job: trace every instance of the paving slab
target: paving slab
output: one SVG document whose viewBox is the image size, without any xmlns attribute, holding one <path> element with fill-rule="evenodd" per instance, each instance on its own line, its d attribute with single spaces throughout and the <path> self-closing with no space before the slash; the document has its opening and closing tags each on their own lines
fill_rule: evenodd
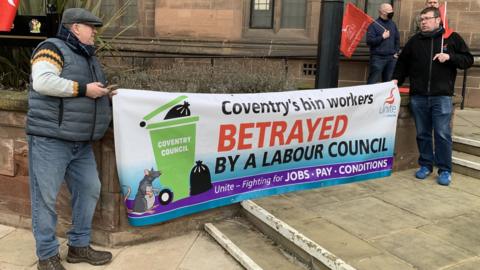
<svg viewBox="0 0 480 270">
<path fill-rule="evenodd" d="M 461 191 L 467 193 L 480 197 L 480 184 L 479 179 L 464 175 L 454 173 L 453 176 L 453 180 L 450 185 L 450 187 Z"/>
<path fill-rule="evenodd" d="M 390 234 L 384 237 L 374 240 L 373 244 L 399 258 L 418 269 L 425 270 L 439 269 L 448 266 L 453 265 L 467 259 L 475 257 L 475 254 L 455 246 L 434 236 L 429 235 L 417 229 L 409 229 L 399 232 Z"/>
<path fill-rule="evenodd" d="M 285 198 L 286 198 L 290 201 L 294 202 L 294 206 L 300 206 L 307 209 L 317 206 L 339 201 L 335 197 L 329 196 L 329 194 L 321 189 L 313 189 L 311 190 L 307 190 L 283 194 Z"/>
<path fill-rule="evenodd" d="M 476 212 L 474 212 L 463 215 L 453 218 L 439 220 L 436 224 L 430 224 L 421 227 L 418 229 L 430 235 L 435 236 L 452 244 L 458 247 L 469 250 L 477 255 L 480 255 L 480 236 L 479 231 L 480 217 L 480 213 Z"/>
<path fill-rule="evenodd" d="M 278 211 L 275 215 L 302 233 L 359 270 L 383 269 L 390 270 L 418 269 L 441 270 L 460 265 L 470 267 L 475 258 L 480 257 L 478 253 L 480 240 L 475 229 L 480 226 L 480 186 L 477 179 L 454 173 L 454 180 L 449 188 L 436 184 L 436 172 L 425 180 L 419 180 L 414 177 L 415 169 L 393 173 L 391 177 L 318 189 L 313 192 L 296 192 L 291 195 L 278 197 L 266 204 L 268 212 Z M 291 207 L 288 203 L 280 201 L 285 199 L 296 202 L 297 207 Z M 318 196 L 321 204 L 310 203 Z"/>
<path fill-rule="evenodd" d="M 480 206 L 480 202 L 479 198 L 473 195 L 458 191 L 451 188 L 438 185 L 423 188 L 423 190 L 413 190 L 401 189 L 397 191 L 393 191 L 379 194 L 376 194 L 375 197 L 380 199 L 402 209 L 413 213 L 424 218 L 433 220 L 457 216 L 474 210 Z M 473 205 L 469 205 L 468 203 L 473 203 Z"/>
<path fill-rule="evenodd" d="M 0 224 L 0 239 L 4 237 L 14 231 L 15 231 L 15 228 L 13 227 L 11 227 L 3 225 Z"/>
<path fill-rule="evenodd" d="M 341 184 L 343 185 L 333 186 L 318 189 L 318 193 L 325 197 L 330 197 L 339 201 L 344 201 L 351 200 L 356 198 L 368 196 L 375 192 L 375 191 L 366 186 L 357 184 Z"/>
<path fill-rule="evenodd" d="M 29 267 L 13 265 L 8 263 L 0 262 L 0 270 L 23 270 L 30 269 Z M 36 269 L 38 269 L 36 267 L 31 270 Z"/>
<path fill-rule="evenodd" d="M 192 232 L 192 233 L 179 237 L 138 245 L 119 248 L 109 248 L 93 246 L 95 249 L 111 251 L 113 255 L 113 259 L 110 264 L 102 266 L 94 266 L 84 263 L 70 264 L 65 261 L 67 253 L 68 247 L 64 238 L 59 238 L 60 245 L 60 255 L 62 259 L 62 263 L 67 270 L 110 270 L 123 269 L 128 270 L 137 268 L 144 269 L 177 269 L 181 270 L 226 269 L 243 269 L 235 260 L 203 232 Z M 34 239 L 30 231 L 3 226 L 1 231 L 11 231 L 8 235 L 0 239 L 0 270 L 33 270 L 37 269 L 36 263 L 37 259 L 35 254 Z"/>
<path fill-rule="evenodd" d="M 414 270 L 415 268 L 407 263 L 389 254 L 383 254 L 379 255 L 362 259 L 355 263 L 354 267 L 358 270 Z"/>
<path fill-rule="evenodd" d="M 413 183 L 413 185 L 418 187 L 419 186 L 430 183 L 433 184 L 430 180 L 434 180 L 434 179 L 436 176 L 436 172 L 434 172 L 424 180 L 420 180 L 416 178 L 415 177 L 415 173 L 418 168 L 412 168 L 414 169 L 403 170 L 395 173 L 394 176 L 395 176 L 410 180 L 410 183 L 414 182 Z"/>
<path fill-rule="evenodd" d="M 219 245 L 208 235 L 204 232 L 201 232 L 198 237 L 195 241 L 183 260 L 178 269 L 181 270 L 204 270 L 219 269 L 240 270 L 245 269 Z"/>
<path fill-rule="evenodd" d="M 295 226 L 297 224 L 305 222 L 307 220 L 313 219 L 319 217 L 319 213 L 315 211 L 309 210 L 303 207 L 303 200 L 297 197 L 295 202 L 290 201 L 284 197 L 273 197 L 267 197 L 261 200 L 255 200 L 254 202 L 278 218 L 284 221 L 291 226 Z M 293 205 L 297 205 L 295 207 L 285 208 L 276 208 L 277 203 L 283 205 L 286 200 Z"/>
<path fill-rule="evenodd" d="M 37 259 L 35 252 L 35 242 L 32 232 L 22 229 L 15 229 L 14 231 L 5 236 L 0 239 L 0 262 L 17 266 L 29 267 L 36 263 Z"/>
<path fill-rule="evenodd" d="M 401 188 L 408 187 L 408 189 L 415 190 L 424 190 L 432 186 L 436 189 L 445 190 L 445 187 L 438 185 L 436 181 L 437 173 L 433 172 L 427 179 L 423 180 L 415 179 L 414 174 L 417 169 L 411 169 L 398 172 L 388 178 L 384 178 L 379 182 L 381 183 L 379 188 L 386 189 L 388 188 L 388 182 L 391 178 L 396 179 L 400 177 L 404 179 L 408 179 L 410 181 L 400 181 L 405 185 L 398 187 Z M 479 179 L 465 175 L 459 173 L 453 172 L 452 177 L 452 181 L 449 187 L 455 189 L 478 196 L 480 197 L 480 192 Z M 368 181 L 365 183 L 372 184 L 378 181 Z M 393 191 L 398 189 L 393 189 L 391 190 L 384 190 L 387 191 Z"/>
<path fill-rule="evenodd" d="M 425 219 L 373 197 L 367 197 L 318 207 L 315 209 L 323 218 L 328 220 L 360 238 L 367 240 L 407 228 L 414 228 L 431 222 Z"/>
<path fill-rule="evenodd" d="M 470 260 L 468 260 L 447 268 L 443 270 L 478 270 L 479 268 L 480 262 L 480 258 L 477 257 Z"/>
<path fill-rule="evenodd" d="M 277 195 L 265 197 L 253 200 L 257 202 L 267 209 L 267 208 L 272 210 L 281 211 L 298 207 L 299 205 L 295 202 L 291 200 L 287 199 L 288 198 L 285 194 Z"/>
<path fill-rule="evenodd" d="M 385 178 L 374 179 L 358 183 L 358 185 L 365 186 L 375 191 L 375 193 L 382 193 L 392 191 L 396 191 L 400 189 L 417 189 L 422 184 L 417 181 L 413 180 L 413 170 L 408 170 L 406 173 L 402 171 L 391 175 L 393 176 Z"/>
<path fill-rule="evenodd" d="M 447 187 L 439 185 L 435 185 L 431 188 L 424 187 L 425 192 L 431 193 L 447 201 L 445 202 L 450 203 L 454 202 L 457 203 L 462 202 L 467 205 L 473 210 L 480 208 L 480 196 L 471 194 L 458 189 L 458 188 Z M 480 185 L 477 185 L 477 187 L 471 191 L 474 193 L 474 190 L 478 191 L 480 189 Z M 458 183 L 458 187 L 462 183 Z"/>
<path fill-rule="evenodd" d="M 113 270 L 149 269 L 167 270 L 177 269 L 184 258 L 186 253 L 191 247 L 199 235 L 199 232 L 195 231 L 181 236 L 160 241 L 151 242 L 127 247 L 120 252 L 112 262 L 104 269 Z"/>
<path fill-rule="evenodd" d="M 434 172 L 431 173 L 427 178 L 422 180 L 415 177 L 415 172 L 416 172 L 418 168 L 413 168 L 415 169 L 411 169 L 402 171 L 395 173 L 396 176 L 404 178 L 404 179 L 409 180 L 409 189 L 421 190 L 425 190 L 425 188 L 435 187 L 436 188 L 446 188 L 443 186 L 438 185 L 437 181 L 438 173 L 437 175 L 437 170 L 438 169 L 434 168 Z M 455 177 L 456 173 L 454 171 L 453 176 L 455 181 Z"/>
<path fill-rule="evenodd" d="M 350 264 L 362 259 L 375 256 L 382 254 L 382 252 L 367 242 L 349 233 L 338 226 L 320 218 L 317 218 L 312 220 L 308 220 L 300 224 L 295 225 L 295 229 L 297 230 L 321 246 L 345 261 Z"/>
</svg>

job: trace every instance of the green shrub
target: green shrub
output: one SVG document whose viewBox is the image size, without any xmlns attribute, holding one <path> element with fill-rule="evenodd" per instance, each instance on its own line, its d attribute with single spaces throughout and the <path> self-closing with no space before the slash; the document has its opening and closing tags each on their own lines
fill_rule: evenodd
<svg viewBox="0 0 480 270">
<path fill-rule="evenodd" d="M 0 89 L 19 89 L 23 90 L 26 89 L 26 85 L 28 84 L 30 71 L 30 56 L 32 52 L 33 48 L 23 47 L 16 47 L 0 46 Z"/>
<path fill-rule="evenodd" d="M 280 91 L 293 89 L 293 80 L 289 79 L 283 62 L 264 59 L 260 60 L 244 59 L 233 59 L 229 60 L 217 60 L 214 65 L 198 63 L 176 63 L 153 70 L 130 70 L 126 71 L 114 70 L 108 70 L 111 84 L 117 84 L 122 88 L 175 92 L 223 93 L 247 93 Z"/>
</svg>

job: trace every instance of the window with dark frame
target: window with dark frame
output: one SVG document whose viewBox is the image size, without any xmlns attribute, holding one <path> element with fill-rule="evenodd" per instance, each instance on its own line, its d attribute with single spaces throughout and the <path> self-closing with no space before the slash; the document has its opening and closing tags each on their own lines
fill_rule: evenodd
<svg viewBox="0 0 480 270">
<path fill-rule="evenodd" d="M 281 14 L 281 28 L 287 28 L 304 29 L 306 24 L 306 0 L 283 0 L 281 8 L 282 9 Z"/>
<path fill-rule="evenodd" d="M 269 29 L 273 28 L 273 22 L 274 4 L 274 0 L 252 0 L 251 5 L 251 9 L 250 28 Z"/>
<path fill-rule="evenodd" d="M 307 5 L 307 0 L 251 0 L 250 11 L 250 28 L 255 29 L 277 29 L 281 28 L 296 29 L 305 29 L 306 25 Z M 351 3 L 366 13 L 374 19 L 378 18 L 378 8 L 383 3 L 389 3 L 393 6 L 394 0 L 345 0 L 344 5 Z"/>
<path fill-rule="evenodd" d="M 104 31 L 108 33 L 121 31 L 128 27 L 129 27 L 123 35 L 129 35 L 136 34 L 138 29 L 134 24 L 138 19 L 138 12 L 137 1 L 131 1 L 126 8 L 125 13 L 122 17 L 119 18 L 107 27 L 109 28 Z M 126 2 L 125 0 L 102 0 L 100 11 L 104 21 L 105 22 L 114 16 L 115 12 L 121 8 Z"/>
<path fill-rule="evenodd" d="M 296 29 L 305 29 L 306 25 L 307 4 L 307 0 L 251 0 L 250 5 L 250 28 L 255 29 L 275 29 L 277 30 L 281 28 Z"/>
</svg>

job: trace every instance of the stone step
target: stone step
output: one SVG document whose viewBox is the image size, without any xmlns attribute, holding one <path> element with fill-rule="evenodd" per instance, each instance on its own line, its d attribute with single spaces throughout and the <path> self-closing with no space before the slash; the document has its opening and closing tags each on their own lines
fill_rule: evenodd
<svg viewBox="0 0 480 270">
<path fill-rule="evenodd" d="M 480 156 L 480 141 L 472 138 L 470 138 L 463 136 L 452 136 L 453 144 L 453 150 L 466 153 L 477 156 Z"/>
<path fill-rule="evenodd" d="M 269 238 L 257 230 L 249 221 L 242 217 L 236 217 L 234 218 L 225 220 L 214 223 L 209 223 L 205 224 L 205 230 L 223 247 L 241 264 L 247 269 L 253 269 L 258 270 L 262 269 L 283 270 L 306 270 L 311 268 L 297 260 Z"/>
<path fill-rule="evenodd" d="M 307 265 L 311 268 L 317 270 L 327 270 L 331 269 L 340 270 L 355 270 L 355 268 L 348 264 L 338 257 L 302 233 L 278 218 L 254 202 L 249 200 L 241 202 L 246 218 L 250 221 L 261 231 L 283 247 L 290 253 L 295 255 L 297 259 Z"/>
<path fill-rule="evenodd" d="M 479 179 L 480 179 L 480 156 L 470 154 L 463 152 L 453 151 L 452 155 L 452 159 L 453 171 L 462 174 Z"/>
</svg>

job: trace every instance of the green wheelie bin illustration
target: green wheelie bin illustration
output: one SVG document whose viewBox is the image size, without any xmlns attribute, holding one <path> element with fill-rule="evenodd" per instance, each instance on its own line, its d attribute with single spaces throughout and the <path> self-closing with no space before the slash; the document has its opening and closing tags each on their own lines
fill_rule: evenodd
<svg viewBox="0 0 480 270">
<path fill-rule="evenodd" d="M 181 96 L 161 106 L 145 116 L 140 124 L 141 127 L 145 127 L 149 132 L 153 151 L 157 167 L 161 172 L 161 185 L 170 188 L 173 194 L 173 198 L 166 198 L 170 195 L 164 194 L 159 196 L 160 203 L 165 204 L 171 201 L 176 201 L 188 197 L 190 188 L 190 172 L 195 163 L 196 122 L 199 120 L 199 116 L 190 116 L 189 104 L 185 101 L 183 105 L 176 105 L 180 102 L 185 100 L 188 96 Z M 146 123 L 151 119 L 167 110 L 170 109 L 166 114 L 165 119 L 155 123 Z"/>
</svg>

